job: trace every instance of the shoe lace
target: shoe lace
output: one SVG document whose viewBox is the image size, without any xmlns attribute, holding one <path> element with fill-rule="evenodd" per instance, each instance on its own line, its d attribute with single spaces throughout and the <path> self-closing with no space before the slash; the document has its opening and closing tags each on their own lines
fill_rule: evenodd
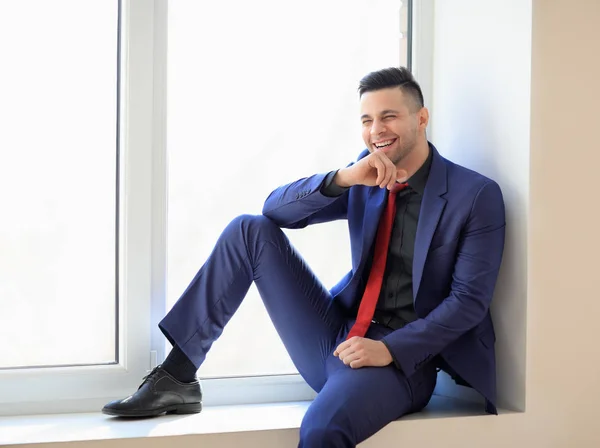
<svg viewBox="0 0 600 448">
<path fill-rule="evenodd" d="M 143 381 L 141 385 L 139 386 L 138 391 L 144 384 L 153 382 L 156 378 L 156 374 L 161 367 L 161 365 L 159 365 L 157 366 L 151 370 L 147 371 L 147 375 L 143 377 Z"/>
</svg>

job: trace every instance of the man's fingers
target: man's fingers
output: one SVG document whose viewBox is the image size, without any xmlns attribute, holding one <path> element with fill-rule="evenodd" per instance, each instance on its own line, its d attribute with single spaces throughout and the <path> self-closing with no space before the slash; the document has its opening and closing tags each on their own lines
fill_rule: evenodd
<svg viewBox="0 0 600 448">
<path fill-rule="evenodd" d="M 357 352 L 353 346 L 350 346 L 339 352 L 339 358 L 345 362 L 347 364 L 353 359 L 355 359 L 351 357 Z M 347 363 L 346 359 L 349 359 Z"/>
<path fill-rule="evenodd" d="M 348 365 L 353 369 L 355 369 L 360 368 L 366 365 L 364 358 L 360 358 L 362 359 L 358 359 L 353 361 Z"/>
<path fill-rule="evenodd" d="M 341 352 L 342 352 L 348 347 L 351 345 L 353 338 L 350 339 L 345 341 L 338 345 L 334 352 L 334 356 L 339 356 Z"/>
<path fill-rule="evenodd" d="M 396 170 L 394 166 L 394 169 L 391 170 L 391 173 L 390 180 L 387 186 L 388 190 L 391 190 L 396 182 L 397 179 L 396 174 Z"/>
<path fill-rule="evenodd" d="M 394 174 L 396 170 L 395 166 L 394 166 L 387 156 L 383 156 L 383 162 L 385 166 L 386 175 L 383 183 L 380 188 L 387 188 L 391 180 L 394 176 Z"/>
<path fill-rule="evenodd" d="M 359 360 L 361 356 L 358 352 L 350 352 L 348 353 L 341 353 L 340 358 L 343 362 L 345 365 L 349 365 L 353 362 L 355 362 Z"/>
<path fill-rule="evenodd" d="M 367 163 L 370 169 L 376 169 L 376 177 L 374 185 L 384 188 L 391 189 L 398 178 L 398 171 L 396 167 L 388 157 L 383 152 L 375 152 L 370 155 Z M 365 174 L 365 180 L 373 174 Z M 402 173 L 406 173 L 403 169 Z"/>
<path fill-rule="evenodd" d="M 357 348 L 352 339 L 351 340 L 345 341 L 345 343 L 340 345 L 337 350 L 339 359 L 343 361 L 346 365 L 356 358 L 354 358 L 356 351 L 357 353 Z"/>
<path fill-rule="evenodd" d="M 391 173 L 388 165 L 386 164 L 384 164 L 385 175 L 384 176 L 381 183 L 379 184 L 380 188 L 386 188 L 389 182 L 391 177 Z"/>
<path fill-rule="evenodd" d="M 384 156 L 384 163 L 386 166 L 386 170 L 387 176 L 386 181 L 382 187 L 382 188 L 386 188 L 391 189 L 396 181 L 397 177 L 397 168 L 387 156 Z"/>
<path fill-rule="evenodd" d="M 365 347 L 365 338 L 355 336 L 338 345 L 333 354 L 338 357 L 346 365 L 354 369 L 363 367 L 368 365 L 368 359 L 369 357 Z"/>
<path fill-rule="evenodd" d="M 395 172 L 396 170 L 394 166 L 390 167 L 388 163 L 385 163 L 385 174 L 384 178 L 380 184 L 378 185 L 382 188 L 387 188 L 390 183 L 394 178 L 395 180 Z"/>
<path fill-rule="evenodd" d="M 377 177 L 375 183 L 379 187 L 383 188 L 387 185 L 389 173 L 389 159 L 383 154 L 375 152 L 371 155 L 370 164 L 377 172 Z"/>
<path fill-rule="evenodd" d="M 373 164 L 377 171 L 377 178 L 376 183 L 377 185 L 381 185 L 381 184 L 384 179 L 386 174 L 385 165 L 381 159 L 380 158 L 376 158 L 373 160 Z"/>
</svg>

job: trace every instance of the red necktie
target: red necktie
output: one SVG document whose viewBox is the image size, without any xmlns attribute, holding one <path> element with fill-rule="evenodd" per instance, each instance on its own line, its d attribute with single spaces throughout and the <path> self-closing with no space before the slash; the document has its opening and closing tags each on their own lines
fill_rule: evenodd
<svg viewBox="0 0 600 448">
<path fill-rule="evenodd" d="M 372 321 L 376 305 L 378 301 L 384 275 L 389 242 L 391 235 L 394 218 L 396 212 L 395 207 L 396 193 L 405 188 L 408 184 L 405 183 L 401 184 L 396 184 L 389 193 L 387 203 L 384 211 L 380 219 L 376 237 L 373 262 L 366 287 L 359 308 L 356 321 L 348 334 L 347 339 L 356 336 L 364 337 L 369 326 Z"/>
</svg>

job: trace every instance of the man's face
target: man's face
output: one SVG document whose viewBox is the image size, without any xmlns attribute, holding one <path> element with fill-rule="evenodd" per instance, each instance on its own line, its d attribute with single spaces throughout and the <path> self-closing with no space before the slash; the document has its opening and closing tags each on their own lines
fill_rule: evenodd
<svg viewBox="0 0 600 448">
<path fill-rule="evenodd" d="M 419 134 L 420 113 L 416 111 L 411 98 L 406 96 L 399 88 L 393 87 L 365 93 L 361 96 L 362 137 L 367 147 L 370 152 L 381 151 L 396 165 L 415 149 Z"/>
</svg>

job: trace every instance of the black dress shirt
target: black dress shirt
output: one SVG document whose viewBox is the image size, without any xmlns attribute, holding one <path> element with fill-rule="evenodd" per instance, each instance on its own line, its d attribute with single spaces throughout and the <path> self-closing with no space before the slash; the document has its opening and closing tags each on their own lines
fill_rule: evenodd
<svg viewBox="0 0 600 448">
<path fill-rule="evenodd" d="M 412 267 L 417 227 L 422 199 L 431 166 L 432 154 L 430 149 L 428 158 L 418 171 L 408 181 L 408 187 L 397 193 L 396 204 L 396 210 L 388 252 L 384 277 L 380 294 L 374 315 L 374 321 L 396 330 L 417 319 L 414 308 L 413 299 Z M 333 171 L 327 175 L 321 188 L 322 194 L 333 197 L 343 194 L 348 188 L 341 187 L 332 182 L 337 171 Z M 363 284 L 366 284 L 372 263 L 373 249 L 372 247 L 369 263 L 365 266 Z"/>
</svg>

